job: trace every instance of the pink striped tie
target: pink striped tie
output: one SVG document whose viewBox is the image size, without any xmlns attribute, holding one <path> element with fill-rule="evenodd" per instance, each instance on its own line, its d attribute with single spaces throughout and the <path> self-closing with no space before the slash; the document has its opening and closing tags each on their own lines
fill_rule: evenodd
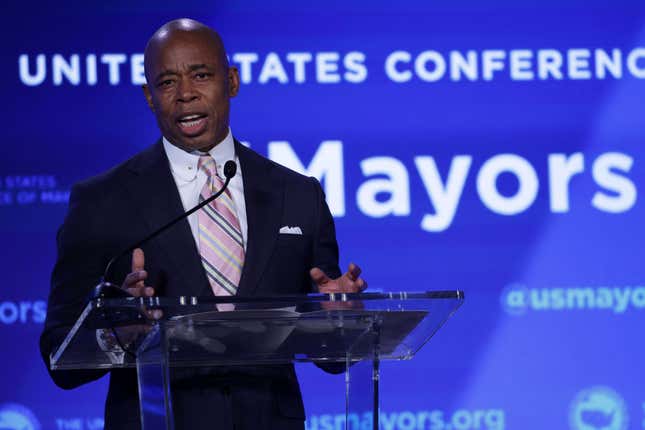
<svg viewBox="0 0 645 430">
<path fill-rule="evenodd" d="M 233 200 L 228 188 L 222 195 L 198 212 L 199 226 L 199 250 L 206 273 L 213 292 L 217 296 L 228 296 L 236 294 L 244 262 L 244 254 L 243 239 Z M 200 202 L 206 199 L 223 187 L 223 181 L 217 176 L 215 160 L 209 155 L 200 156 L 198 167 L 206 173 L 208 179 L 200 194 Z M 228 306 L 217 306 L 221 310 L 228 310 Z"/>
</svg>

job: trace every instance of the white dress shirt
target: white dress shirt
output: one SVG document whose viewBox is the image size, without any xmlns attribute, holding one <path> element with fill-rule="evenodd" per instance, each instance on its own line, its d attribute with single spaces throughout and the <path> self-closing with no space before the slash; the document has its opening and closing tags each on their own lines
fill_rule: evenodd
<svg viewBox="0 0 645 430">
<path fill-rule="evenodd" d="M 181 198 L 185 212 L 198 204 L 201 191 L 207 180 L 207 175 L 197 168 L 200 155 L 205 155 L 199 151 L 187 152 L 173 145 L 164 137 L 163 142 L 164 149 L 169 160 L 172 174 Z M 235 161 L 237 168 L 235 176 L 231 179 L 228 188 L 231 194 L 239 221 L 245 250 L 247 243 L 247 221 L 241 168 L 235 152 L 234 143 L 231 132 L 230 127 L 226 138 L 209 151 L 216 163 L 217 174 L 223 179 L 224 164 L 229 160 Z M 125 353 L 118 345 L 111 330 L 103 329 L 96 329 L 97 344 L 106 354 L 111 363 L 118 364 L 124 364 Z M 196 244 L 199 250 L 198 216 L 197 212 L 188 217 L 189 224 Z"/>
<path fill-rule="evenodd" d="M 169 160 L 171 171 L 181 198 L 185 212 L 198 204 L 201 191 L 207 180 L 207 175 L 197 167 L 200 155 L 205 155 L 199 151 L 187 152 L 171 143 L 164 136 L 163 146 Z M 232 198 L 239 221 L 245 251 L 247 244 L 248 228 L 244 195 L 242 173 L 238 158 L 235 153 L 234 141 L 229 127 L 228 133 L 224 140 L 217 144 L 208 153 L 215 159 L 218 176 L 224 180 L 224 165 L 228 160 L 233 160 L 237 166 L 236 174 L 231 180 L 228 187 Z M 198 216 L 198 211 L 188 217 L 189 224 L 196 244 L 199 249 Z"/>
</svg>

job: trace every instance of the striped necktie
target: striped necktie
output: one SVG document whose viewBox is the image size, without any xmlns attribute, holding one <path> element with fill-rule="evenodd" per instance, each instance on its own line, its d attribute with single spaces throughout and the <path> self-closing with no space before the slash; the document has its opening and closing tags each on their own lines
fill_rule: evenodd
<svg viewBox="0 0 645 430">
<path fill-rule="evenodd" d="M 199 249 L 203 265 L 213 292 L 217 296 L 227 296 L 236 294 L 244 262 L 244 252 L 243 241 L 239 221 L 231 195 L 228 189 L 221 195 L 198 212 L 199 228 Z M 207 175 L 208 179 L 200 194 L 199 201 L 202 202 L 223 187 L 223 181 L 217 176 L 215 160 L 209 155 L 202 155 L 199 160 L 198 167 Z"/>
</svg>

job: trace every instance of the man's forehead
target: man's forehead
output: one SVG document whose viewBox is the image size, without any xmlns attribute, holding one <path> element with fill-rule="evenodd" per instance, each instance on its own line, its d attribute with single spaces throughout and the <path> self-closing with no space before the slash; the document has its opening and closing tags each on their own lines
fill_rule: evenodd
<svg viewBox="0 0 645 430">
<path fill-rule="evenodd" d="M 161 51 L 157 57 L 160 63 L 175 63 L 192 64 L 205 63 L 214 64 L 219 62 L 220 55 L 215 51 L 211 49 L 199 49 L 195 47 L 186 46 L 179 49 L 168 49 Z"/>
<path fill-rule="evenodd" d="M 169 53 L 174 53 L 183 51 L 197 53 L 205 55 L 218 55 L 222 49 L 220 44 L 214 39 L 203 34 L 192 34 L 188 33 L 169 37 L 161 41 L 157 46 L 157 51 L 162 54 Z"/>
<path fill-rule="evenodd" d="M 200 64 L 205 65 L 215 70 L 228 67 L 228 62 L 221 39 L 217 33 L 208 28 L 200 28 L 195 30 L 173 29 L 156 33 L 150 40 L 146 47 L 144 57 L 146 75 L 147 79 L 157 79 L 156 77 L 166 72 L 174 72 L 185 71 L 188 67 Z"/>
<path fill-rule="evenodd" d="M 155 60 L 162 63 L 170 62 L 175 63 L 179 62 L 184 63 L 207 63 L 216 64 L 222 56 L 221 47 L 216 41 L 203 36 L 201 37 L 174 37 L 160 42 L 151 53 Z"/>
</svg>

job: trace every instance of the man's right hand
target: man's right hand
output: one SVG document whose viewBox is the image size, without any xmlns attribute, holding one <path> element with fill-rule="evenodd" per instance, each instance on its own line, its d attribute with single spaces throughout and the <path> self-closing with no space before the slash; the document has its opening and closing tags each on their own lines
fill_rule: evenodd
<svg viewBox="0 0 645 430">
<path fill-rule="evenodd" d="M 132 254 L 132 259 L 131 272 L 126 277 L 122 285 L 123 290 L 124 289 L 133 296 L 138 297 L 144 296 L 149 297 L 155 294 L 154 287 L 146 286 L 144 282 L 148 275 L 144 268 L 145 262 L 145 258 L 143 250 L 137 247 Z"/>
<path fill-rule="evenodd" d="M 112 330 L 105 330 L 98 335 L 100 347 L 105 350 L 112 348 L 117 344 L 127 350 L 135 343 L 149 332 L 151 328 L 150 325 L 135 324 L 117 327 Z M 144 270 L 145 258 L 143 250 L 138 248 L 133 251 L 132 256 L 131 271 L 126 277 L 121 287 L 134 297 L 152 297 L 155 293 L 154 288 L 145 285 L 145 280 L 149 274 Z M 148 320 L 158 320 L 164 315 L 160 309 L 148 310 L 144 309 L 144 314 Z"/>
<path fill-rule="evenodd" d="M 154 296 L 155 292 L 154 288 L 145 285 L 145 280 L 148 276 L 148 273 L 144 270 L 145 260 L 145 256 L 143 250 L 137 247 L 132 254 L 131 272 L 126 277 L 121 287 L 134 297 L 149 297 Z M 160 319 L 163 315 L 162 311 L 158 309 L 153 310 L 146 310 L 145 314 L 148 319 L 156 320 Z"/>
</svg>

